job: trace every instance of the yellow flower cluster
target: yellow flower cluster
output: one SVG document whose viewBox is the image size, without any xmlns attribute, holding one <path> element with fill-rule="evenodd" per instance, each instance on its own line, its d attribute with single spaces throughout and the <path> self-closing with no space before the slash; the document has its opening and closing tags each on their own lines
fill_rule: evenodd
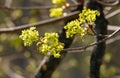
<svg viewBox="0 0 120 78">
<path fill-rule="evenodd" d="M 86 33 L 87 35 L 88 30 L 90 29 L 89 26 L 94 26 L 95 25 L 94 21 L 96 20 L 96 16 L 99 16 L 100 15 L 99 11 L 95 10 L 92 10 L 85 8 L 81 11 L 83 12 L 79 14 L 79 18 L 70 22 L 65 26 L 64 27 L 66 30 L 66 34 L 67 38 L 72 37 L 74 36 L 72 35 L 78 34 L 81 36 L 79 37 L 83 37 Z"/>
<path fill-rule="evenodd" d="M 63 28 L 67 29 L 66 33 L 66 37 L 69 38 L 69 37 L 73 37 L 73 35 L 78 34 L 81 36 L 84 36 L 85 33 L 83 28 L 80 26 L 80 22 L 78 20 L 74 20 L 70 22 Z"/>
<path fill-rule="evenodd" d="M 66 2 L 66 0 L 52 0 L 52 3 L 55 5 L 59 6 L 63 6 Z"/>
<path fill-rule="evenodd" d="M 50 11 L 50 17 L 59 17 L 63 15 L 63 9 L 61 8 L 51 8 Z"/>
<path fill-rule="evenodd" d="M 20 38 L 24 41 L 24 45 L 26 46 L 30 46 L 33 42 L 36 42 L 37 44 L 37 46 L 39 50 L 40 51 L 44 54 L 48 56 L 52 55 L 56 58 L 59 58 L 60 56 L 61 49 L 62 51 L 64 47 L 64 44 L 60 42 L 59 41 L 58 39 L 59 37 L 57 33 L 45 33 L 44 37 L 39 38 L 39 36 L 38 38 L 39 34 L 35 27 L 31 27 L 30 29 L 23 30 L 21 36 L 20 34 Z M 95 19 L 96 21 L 96 16 L 99 16 L 100 15 L 99 11 L 95 10 L 92 10 L 85 8 L 81 11 L 83 12 L 79 14 L 79 18 L 70 22 L 65 26 L 64 25 L 64 29 L 66 29 L 66 37 L 68 38 L 72 37 L 77 34 L 81 35 L 79 36 L 82 37 L 88 33 L 88 29 L 91 29 L 88 27 L 96 25 L 94 23 Z M 57 17 L 56 12 L 59 15 L 63 14 L 61 13 L 62 9 L 61 8 L 57 9 L 57 12 L 56 9 L 52 8 L 51 11 L 53 10 L 56 13 L 50 12 L 52 13 L 51 16 L 53 16 L 55 15 L 55 17 Z"/>
<path fill-rule="evenodd" d="M 37 30 L 36 32 L 36 28 L 34 27 L 29 28 L 31 29 L 23 30 L 21 35 L 19 36 L 24 42 L 25 47 L 26 46 L 30 46 L 33 42 L 37 41 L 38 39 L 39 34 Z"/>
<path fill-rule="evenodd" d="M 60 42 L 59 41 L 58 39 L 59 37 L 57 33 L 45 33 L 44 37 L 39 38 L 38 35 L 39 37 L 38 30 L 37 32 L 35 27 L 31 27 L 30 29 L 23 30 L 21 35 L 19 37 L 24 41 L 24 45 L 27 46 L 33 45 L 31 44 L 34 42 L 38 43 L 37 44 L 38 50 L 42 53 L 48 56 L 52 55 L 56 58 L 59 58 L 60 56 L 61 49 L 62 51 L 64 47 L 64 44 Z"/>
<path fill-rule="evenodd" d="M 39 51 L 40 51 L 44 54 L 48 56 L 52 55 L 56 58 L 59 58 L 60 56 L 60 51 L 63 50 L 64 46 L 64 44 L 60 42 L 59 43 L 58 37 L 59 37 L 57 33 L 45 33 L 45 36 L 42 38 L 40 38 L 40 44 L 38 45 L 39 47 Z"/>
<path fill-rule="evenodd" d="M 66 0 L 52 0 L 52 3 L 56 6 L 58 7 L 56 8 L 52 8 L 48 11 L 50 11 L 50 17 L 59 17 L 63 15 L 63 10 L 62 6 L 66 4 Z"/>
<path fill-rule="evenodd" d="M 95 17 L 100 15 L 99 11 L 95 10 L 91 10 L 86 8 L 85 6 L 84 9 L 83 8 L 82 13 L 79 14 L 79 21 L 82 23 L 92 24 L 96 19 L 97 18 Z"/>
</svg>

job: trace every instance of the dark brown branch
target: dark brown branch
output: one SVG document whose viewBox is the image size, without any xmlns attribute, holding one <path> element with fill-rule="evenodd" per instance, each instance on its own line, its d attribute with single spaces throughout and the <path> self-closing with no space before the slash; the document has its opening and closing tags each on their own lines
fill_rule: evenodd
<svg viewBox="0 0 120 78">
<path fill-rule="evenodd" d="M 90 78 L 100 78 L 100 69 L 102 62 L 103 57 L 105 53 L 106 46 L 105 41 L 104 41 L 100 43 L 96 45 L 96 46 L 93 51 L 91 55 L 90 64 Z M 100 3 L 93 1 L 95 0 L 90 0 L 89 4 L 88 5 L 89 8 L 91 9 L 98 10 L 100 12 L 100 16 L 96 18 L 95 24 L 96 24 L 95 28 L 95 32 L 98 34 L 105 35 L 107 34 L 107 25 L 108 23 L 106 19 L 105 18 L 103 11 L 103 5 L 100 4 Z M 97 43 L 98 42 L 104 39 L 106 37 L 104 36 L 97 36 L 96 39 Z"/>
</svg>

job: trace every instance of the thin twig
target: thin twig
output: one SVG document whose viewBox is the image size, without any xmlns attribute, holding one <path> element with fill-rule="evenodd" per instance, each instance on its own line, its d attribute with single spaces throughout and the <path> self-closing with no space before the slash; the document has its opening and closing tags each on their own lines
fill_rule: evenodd
<svg viewBox="0 0 120 78">
<path fill-rule="evenodd" d="M 94 46 L 91 46 L 86 49 L 81 50 L 77 50 L 73 51 L 75 50 L 69 51 L 67 52 L 70 53 L 81 53 L 87 51 L 85 52 L 90 51 L 92 51 Z M 114 37 L 106 41 L 107 46 L 108 45 L 113 43 L 118 40 L 120 40 L 120 36 L 115 36 L 117 37 Z"/>
<path fill-rule="evenodd" d="M 39 71 L 41 68 L 45 63 L 48 59 L 47 55 L 46 57 L 45 55 L 42 60 L 34 73 L 35 76 Z"/>
<path fill-rule="evenodd" d="M 105 38 L 104 39 L 97 42 L 94 42 L 89 45 L 83 47 L 71 48 L 65 49 L 62 51 L 70 51 L 75 50 L 73 51 L 78 50 L 84 50 L 92 46 L 96 45 L 105 41 L 109 39 L 119 32 L 120 30 L 120 28 L 118 29 L 111 34 L 109 35 Z"/>
<path fill-rule="evenodd" d="M 117 0 L 110 2 L 105 2 L 98 0 L 94 0 L 97 2 L 105 6 L 115 6 L 119 4 L 119 0 Z"/>
<path fill-rule="evenodd" d="M 113 31 L 114 31 L 120 28 L 119 26 L 112 25 L 108 25 L 108 30 Z"/>
<path fill-rule="evenodd" d="M 85 51 L 87 49 L 91 48 L 93 46 L 105 41 L 109 39 L 119 32 L 120 31 L 120 27 L 118 26 L 117 25 L 117 30 L 113 32 L 113 33 L 109 35 L 105 38 L 102 40 L 98 42 L 94 42 L 89 45 L 83 47 L 71 48 L 65 49 L 62 51 L 68 51 L 68 53 L 70 53 L 79 52 L 77 51 L 81 52 Z M 116 40 L 118 40 L 118 37 L 120 36 L 118 36 Z M 1 56 L 6 56 L 4 55 L 0 55 Z M 109 41 L 108 40 L 109 43 L 108 44 L 111 42 Z M 118 27 L 119 27 L 119 28 L 118 29 Z M 14 54 L 15 54 L 15 53 L 14 52 Z M 8 54 L 7 53 L 7 55 L 8 55 Z M 40 64 L 40 66 L 41 66 L 41 65 Z"/>
<path fill-rule="evenodd" d="M 107 19 L 108 19 L 120 13 L 120 9 L 118 9 L 109 14 L 104 17 Z"/>
<path fill-rule="evenodd" d="M 110 39 L 106 42 L 107 45 L 115 42 L 116 41 L 120 40 L 120 35 L 117 36 Z"/>
<path fill-rule="evenodd" d="M 28 24 L 14 27 L 10 28 L 0 28 L 0 33 L 8 33 L 17 31 L 17 32 L 21 30 L 26 29 L 30 27 L 35 26 L 36 27 L 45 25 L 55 22 L 66 19 L 66 18 L 70 18 L 79 14 L 79 11 L 74 11 L 76 12 L 73 12 L 69 14 L 66 16 L 59 17 L 57 18 L 53 18 L 45 20 L 31 24 Z"/>
<path fill-rule="evenodd" d="M 0 34 L 3 33 L 8 33 L 22 30 L 33 26 L 37 27 L 40 26 L 52 23 L 58 21 L 63 20 L 67 18 L 70 18 L 71 17 L 79 14 L 79 11 L 75 11 L 77 12 L 73 12 L 69 14 L 66 16 L 61 17 L 57 18 L 53 18 L 51 19 L 45 20 L 31 24 L 28 24 L 14 27 L 10 28 L 0 28 Z M 107 15 L 106 14 L 106 19 L 108 19 L 120 13 L 120 9 L 119 9 L 115 11 Z"/>
<path fill-rule="evenodd" d="M 39 9 L 46 10 L 54 7 L 58 7 L 57 6 L 51 5 L 47 6 L 35 6 L 23 7 L 10 7 L 4 6 L 0 6 L 0 9 L 7 10 L 12 10 L 10 11 L 19 9 L 22 10 L 26 10 Z M 69 8 L 70 7 L 75 7 L 82 4 L 78 3 L 76 4 L 70 4 Z"/>
<path fill-rule="evenodd" d="M 71 0 L 74 4 L 78 4 L 79 3 L 75 0 Z"/>
</svg>

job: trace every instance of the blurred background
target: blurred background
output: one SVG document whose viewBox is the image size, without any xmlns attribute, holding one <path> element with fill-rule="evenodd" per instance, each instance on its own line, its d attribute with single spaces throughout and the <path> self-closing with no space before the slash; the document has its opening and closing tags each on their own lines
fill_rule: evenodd
<svg viewBox="0 0 120 78">
<path fill-rule="evenodd" d="M 39 52 L 37 50 L 35 46 L 34 45 L 29 47 L 24 47 L 23 44 L 22 40 L 20 39 L 19 38 L 20 33 L 0 33 L 0 78 L 33 78 L 34 74 L 38 67 L 43 57 L 43 55 Z M 88 50 L 81 53 L 79 52 L 81 51 L 76 51 L 68 52 L 67 56 L 66 57 L 61 63 L 57 69 L 54 73 L 52 77 L 53 78 L 88 78 L 89 76 L 89 62 L 91 54 L 93 47 L 92 47 L 88 49 Z M 27 10 L 23 10 L 19 9 L 13 10 L 7 9 L 3 9 L 0 7 L 0 29 L 5 28 L 9 28 L 26 24 L 30 24 L 44 20 L 50 19 L 49 14 L 49 9 L 43 9 L 37 10 L 39 9 Z M 115 35 L 114 38 L 109 39 L 106 43 L 107 45 L 106 49 L 106 53 L 104 57 L 103 65 L 101 67 L 101 78 L 120 78 L 120 43 L 120 33 L 119 33 Z M 41 6 L 45 6 L 52 5 L 51 0 L 0 0 L 0 6 L 12 7 L 21 7 Z M 63 28 L 64 24 L 64 20 L 60 21 L 58 21 L 50 24 L 39 26 L 40 27 L 36 29 L 38 30 L 41 36 L 46 32 L 58 32 Z M 95 41 L 95 38 L 92 36 L 85 36 L 84 41 L 81 41 L 79 37 L 77 36 L 76 36 L 71 46 L 71 47 L 75 47 L 84 46 L 89 44 Z M 120 14 L 118 14 L 109 19 L 108 18 L 109 24 L 110 25 L 112 25 L 111 30 L 109 27 L 108 31 L 108 34 L 112 33 L 116 27 L 116 26 L 120 26 Z M 115 10 L 119 10 L 120 12 L 120 6 L 116 6 L 111 8 L 109 7 L 105 7 L 105 14 L 106 12 L 111 13 L 115 11 Z M 73 0 L 66 0 L 69 2 L 73 4 Z M 110 10 L 108 11 L 106 11 L 106 10 Z"/>
</svg>

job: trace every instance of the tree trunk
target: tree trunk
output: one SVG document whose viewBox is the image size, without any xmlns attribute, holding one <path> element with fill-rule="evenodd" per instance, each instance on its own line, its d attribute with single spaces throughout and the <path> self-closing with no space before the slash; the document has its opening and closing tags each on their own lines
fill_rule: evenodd
<svg viewBox="0 0 120 78">
<path fill-rule="evenodd" d="M 102 63 L 103 57 L 105 53 L 105 50 L 106 46 L 105 41 L 99 44 L 97 44 L 92 53 L 90 61 L 90 78 L 100 78 L 100 67 Z M 103 12 L 103 8 L 102 5 L 94 1 L 90 1 L 92 2 L 89 2 L 88 6 L 91 10 L 92 9 L 100 11 L 100 16 L 96 18 L 98 19 L 95 21 L 96 27 L 95 25 L 95 30 L 97 34 L 106 35 L 107 33 L 107 25 L 108 23 L 104 16 Z M 104 36 L 97 36 L 96 38 L 97 42 L 105 38 Z"/>
</svg>

